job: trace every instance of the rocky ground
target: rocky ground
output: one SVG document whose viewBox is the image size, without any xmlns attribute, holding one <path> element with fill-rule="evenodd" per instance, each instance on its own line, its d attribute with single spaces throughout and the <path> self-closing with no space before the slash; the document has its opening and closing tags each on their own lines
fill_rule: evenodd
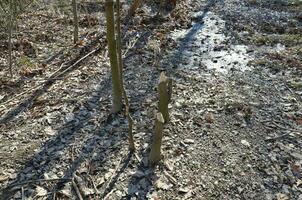
<svg viewBox="0 0 302 200">
<path fill-rule="evenodd" d="M 137 15 L 127 23 L 127 30 L 124 34 L 125 84 L 130 99 L 131 109 L 135 124 L 135 138 L 137 151 L 131 155 L 127 148 L 127 122 L 123 114 L 111 115 L 110 69 L 105 44 L 104 24 L 103 7 L 98 4 L 83 4 L 80 18 L 82 41 L 76 46 L 71 45 L 72 24 L 66 16 L 43 7 L 38 12 L 22 14 L 14 54 L 19 71 L 15 79 L 2 78 L 0 98 L 0 179 L 0 199 L 101 199 L 279 199 L 302 199 L 302 104 L 302 38 L 301 1 L 220 0 L 193 1 L 180 2 L 172 12 L 155 18 L 156 11 L 151 2 L 139 9 Z M 173 79 L 173 93 L 170 107 L 171 121 L 165 126 L 163 142 L 163 159 L 159 166 L 153 169 L 148 167 L 148 149 L 153 131 L 154 113 L 157 108 L 157 95 L 156 86 L 161 70 Z M 5 66 L 7 46 L 1 44 L 1 54 L 0 64 Z M 1 78 L 8 72 L 1 68 Z"/>
</svg>

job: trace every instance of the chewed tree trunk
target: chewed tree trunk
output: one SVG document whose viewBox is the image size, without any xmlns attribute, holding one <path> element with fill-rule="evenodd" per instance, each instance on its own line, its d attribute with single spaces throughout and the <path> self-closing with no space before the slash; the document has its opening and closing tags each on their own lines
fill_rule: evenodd
<svg viewBox="0 0 302 200">
<path fill-rule="evenodd" d="M 119 112 L 122 108 L 122 93 L 121 82 L 119 66 L 118 61 L 117 47 L 117 43 L 115 37 L 115 29 L 114 10 L 113 1 L 111 0 L 106 0 L 105 4 L 106 14 L 106 19 L 107 35 L 106 35 L 108 43 L 111 69 L 112 78 L 113 94 L 113 106 L 112 110 L 114 114 L 115 113 Z"/>
<path fill-rule="evenodd" d="M 168 105 L 171 100 L 172 88 L 172 80 L 166 76 L 165 75 L 163 71 L 160 76 L 159 82 L 158 84 L 159 102 L 159 110 L 162 114 L 165 122 L 166 124 L 169 120 L 169 114 Z"/>
<path fill-rule="evenodd" d="M 163 131 L 164 119 L 162 114 L 161 113 L 157 113 L 155 117 L 155 128 L 152 141 L 151 149 L 149 157 L 149 161 L 152 166 L 156 164 L 160 161 L 161 157 L 161 148 L 163 133 L 162 133 Z"/>
</svg>

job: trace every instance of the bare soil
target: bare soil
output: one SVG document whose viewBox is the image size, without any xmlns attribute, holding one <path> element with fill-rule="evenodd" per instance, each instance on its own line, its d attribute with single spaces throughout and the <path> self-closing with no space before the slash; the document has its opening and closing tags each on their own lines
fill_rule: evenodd
<svg viewBox="0 0 302 200">
<path fill-rule="evenodd" d="M 219 0 L 192 0 L 187 2 L 181 1 L 171 12 L 156 16 L 157 6 L 151 0 L 138 10 L 137 15 L 123 24 L 124 57 L 125 63 L 124 76 L 125 86 L 129 96 L 134 123 L 135 142 L 137 149 L 135 153 L 129 153 L 127 139 L 127 121 L 123 113 L 111 115 L 111 89 L 110 70 L 106 47 L 104 10 L 102 4 L 80 3 L 81 43 L 72 46 L 72 24 L 68 9 L 59 12 L 49 5 L 32 12 L 23 13 L 20 17 L 14 43 L 14 79 L 9 78 L 7 67 L 0 67 L 0 199 L 109 199 L 262 199 L 273 200 L 302 199 L 302 40 L 301 1 Z M 173 79 L 173 92 L 170 107 L 170 122 L 165 126 L 162 150 L 163 156 L 161 163 L 155 169 L 148 166 L 149 146 L 153 131 L 154 117 L 158 102 L 156 89 L 159 75 L 163 71 Z M 0 37 L 0 65 L 7 66 L 7 44 Z M 124 16 L 129 4 L 123 3 Z"/>
</svg>

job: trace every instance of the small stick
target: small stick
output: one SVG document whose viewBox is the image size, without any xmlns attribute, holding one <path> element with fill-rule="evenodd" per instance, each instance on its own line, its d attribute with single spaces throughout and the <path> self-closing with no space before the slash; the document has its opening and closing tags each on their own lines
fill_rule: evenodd
<svg viewBox="0 0 302 200">
<path fill-rule="evenodd" d="M 83 198 L 80 192 L 78 187 L 75 182 L 73 178 L 72 180 L 72 184 L 79 199 L 82 200 L 83 200 Z"/>
<path fill-rule="evenodd" d="M 107 183 L 105 188 L 104 189 L 104 193 L 105 193 L 112 180 L 118 169 L 122 160 L 122 156 L 118 163 L 112 175 Z M 110 192 L 106 195 L 107 196 Z"/>
<path fill-rule="evenodd" d="M 24 193 L 24 189 L 25 188 L 21 187 L 21 199 L 24 200 L 25 200 Z"/>
<path fill-rule="evenodd" d="M 93 179 L 91 175 L 88 174 L 88 176 L 92 183 L 95 193 L 98 194 L 100 193 L 97 188 Z"/>
<path fill-rule="evenodd" d="M 280 139 L 281 139 L 288 136 L 290 134 L 286 133 L 284 134 L 283 134 L 279 136 L 277 136 L 273 138 L 268 138 L 264 140 L 270 142 Z"/>
<path fill-rule="evenodd" d="M 163 170 L 163 171 L 165 175 L 169 180 L 171 182 L 175 185 L 177 185 L 177 180 L 165 170 Z"/>
<path fill-rule="evenodd" d="M 72 179 L 68 178 L 54 178 L 52 179 L 41 179 L 31 180 L 20 183 L 12 184 L 7 187 L 11 187 L 9 188 L 17 186 L 25 185 L 38 182 L 44 182 L 59 181 L 69 181 Z"/>
<path fill-rule="evenodd" d="M 104 198 L 104 200 L 105 200 L 116 190 L 111 190 Z"/>
<path fill-rule="evenodd" d="M 58 74 L 58 72 L 60 72 L 62 70 L 63 66 L 59 67 L 61 68 L 57 70 L 43 82 L 29 89 L 14 97 L 10 99 L 5 102 L 1 103 L 0 105 L 3 105 L 8 103 L 19 97 L 24 94 L 42 86 L 48 82 L 57 78 L 75 66 L 88 57 L 100 49 L 100 47 L 98 48 L 93 50 L 84 56 L 82 57 L 73 64 L 65 69 L 65 70 Z"/>
</svg>

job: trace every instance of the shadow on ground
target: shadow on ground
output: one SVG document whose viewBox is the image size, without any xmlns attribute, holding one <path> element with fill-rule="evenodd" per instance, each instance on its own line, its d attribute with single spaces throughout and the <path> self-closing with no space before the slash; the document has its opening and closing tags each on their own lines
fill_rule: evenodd
<svg viewBox="0 0 302 200">
<path fill-rule="evenodd" d="M 149 151 L 144 151 L 144 149 L 140 149 L 140 154 L 142 158 L 137 169 L 136 173 L 133 174 L 128 185 L 128 198 L 135 197 L 135 196 L 141 199 L 146 199 L 146 196 L 151 193 L 154 188 L 154 184 L 155 178 L 154 169 L 149 167 L 147 163 Z M 177 63 L 185 56 L 184 53 L 189 46 L 192 41 L 199 30 L 200 31 L 203 27 L 203 19 L 213 6 L 214 7 L 218 2 L 223 3 L 223 0 L 208 0 L 205 7 L 200 9 L 203 10 L 202 15 L 197 16 L 197 21 L 190 30 L 181 41 L 180 45 L 177 51 L 168 57 L 168 59 L 163 62 L 168 64 L 162 66 L 169 66 L 170 63 Z M 167 72 L 168 76 L 174 77 L 175 75 L 174 70 L 174 66 L 168 67 L 163 70 Z M 158 76 L 156 76 L 155 79 L 156 81 Z"/>
</svg>

